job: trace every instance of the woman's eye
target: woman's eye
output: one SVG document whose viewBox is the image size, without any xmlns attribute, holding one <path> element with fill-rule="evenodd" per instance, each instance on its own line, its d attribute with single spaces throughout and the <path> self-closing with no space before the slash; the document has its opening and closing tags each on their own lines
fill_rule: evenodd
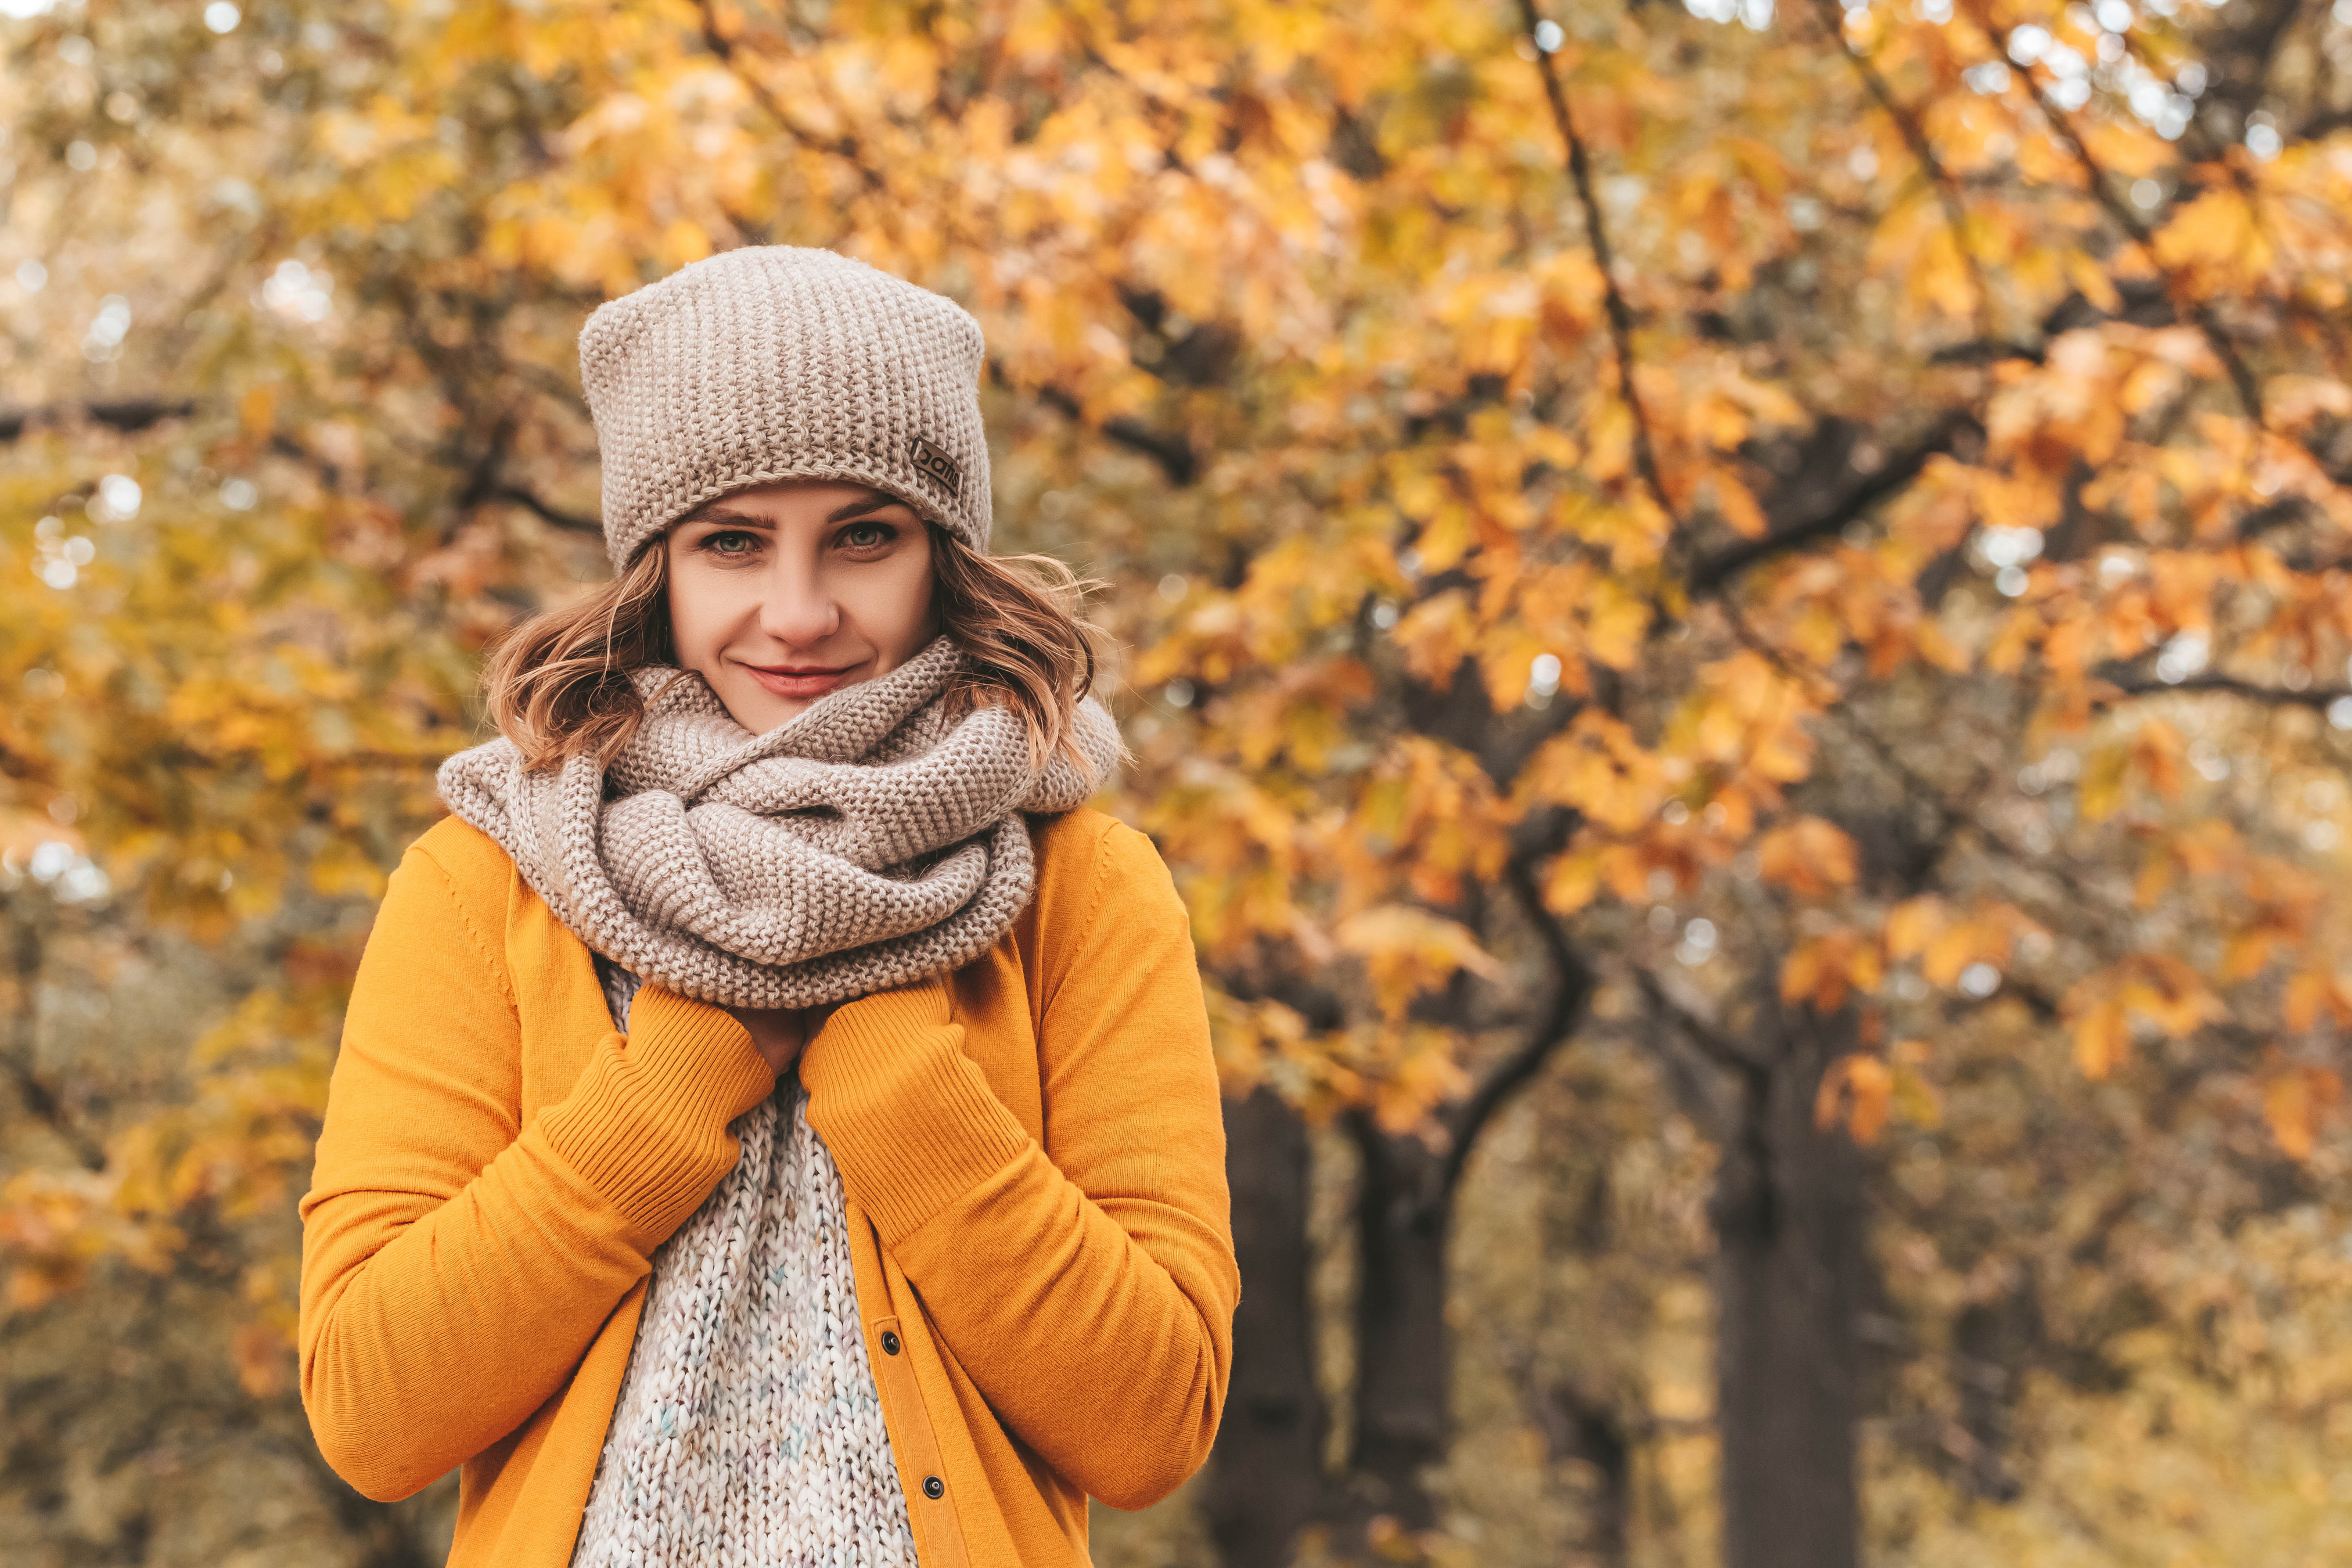
<svg viewBox="0 0 2352 1568">
<path fill-rule="evenodd" d="M 741 531 L 725 531 L 709 536 L 704 542 L 705 548 L 722 555 L 736 555 L 747 553 L 756 547 L 756 541 L 751 533 Z"/>
<path fill-rule="evenodd" d="M 872 549 L 886 543 L 895 536 L 896 531 L 887 525 L 877 522 L 855 522 L 846 527 L 839 537 L 839 542 L 849 549 Z"/>
</svg>

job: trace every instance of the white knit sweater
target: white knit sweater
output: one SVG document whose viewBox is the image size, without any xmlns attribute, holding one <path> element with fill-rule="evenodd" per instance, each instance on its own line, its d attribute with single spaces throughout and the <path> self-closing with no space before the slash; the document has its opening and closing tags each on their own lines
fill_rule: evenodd
<svg viewBox="0 0 2352 1568">
<path fill-rule="evenodd" d="M 577 1568 L 916 1568 L 916 1548 L 858 1320 L 841 1179 L 828 1150 L 809 1126 L 797 1077 L 786 1076 L 775 1094 L 732 1124 L 742 1152 L 738 1165 L 656 1255 L 651 1284 L 573 1555 Z M 600 957 L 596 963 L 616 1025 L 624 1029 L 637 978 Z"/>
</svg>

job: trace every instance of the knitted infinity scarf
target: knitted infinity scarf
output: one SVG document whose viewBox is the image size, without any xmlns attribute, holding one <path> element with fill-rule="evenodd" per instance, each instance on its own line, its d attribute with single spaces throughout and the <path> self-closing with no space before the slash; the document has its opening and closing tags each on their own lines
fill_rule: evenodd
<svg viewBox="0 0 2352 1568">
<path fill-rule="evenodd" d="M 739 725 L 699 676 L 661 667 L 632 672 L 647 711 L 607 771 L 577 755 L 552 771 L 525 773 L 516 748 L 503 738 L 451 756 L 438 771 L 439 792 L 454 812 L 499 842 L 559 919 L 599 955 L 685 996 L 725 1005 L 793 1008 L 843 1001 L 954 968 L 986 951 L 1009 926 L 1033 892 L 1035 868 L 1023 812 L 1056 813 L 1079 805 L 1111 774 L 1119 750 L 1114 721 L 1090 698 L 1080 703 L 1072 721 L 1084 768 L 1062 753 L 1035 768 L 1024 723 L 1008 710 L 987 704 L 950 721 L 941 699 L 962 658 L 944 636 L 897 670 L 825 696 L 789 722 L 756 737 Z"/>
</svg>

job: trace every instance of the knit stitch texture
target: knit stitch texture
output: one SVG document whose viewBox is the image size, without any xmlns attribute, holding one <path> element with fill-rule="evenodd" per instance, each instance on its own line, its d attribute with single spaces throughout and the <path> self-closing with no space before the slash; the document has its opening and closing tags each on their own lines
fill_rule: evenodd
<svg viewBox="0 0 2352 1568">
<path fill-rule="evenodd" d="M 859 1323 L 841 1177 L 829 1152 L 806 1121 L 806 1093 L 788 1076 L 772 1095 L 730 1126 L 742 1149 L 739 1163 L 689 1220 L 656 1254 L 649 1292 L 572 1560 L 577 1568 L 916 1568 L 916 1545 Z M 597 965 L 616 1025 L 625 1030 L 635 978 L 601 959 Z"/>
<path fill-rule="evenodd" d="M 761 246 L 720 252 L 598 308 L 583 329 L 579 347 L 582 380 L 599 440 L 607 552 L 619 568 L 664 528 L 705 500 L 755 483 L 800 479 L 862 482 L 896 496 L 985 554 L 991 526 L 990 462 L 976 392 L 985 348 L 979 324 L 950 300 L 825 249 Z"/>
<path fill-rule="evenodd" d="M 1022 813 L 1060 813 L 1080 805 L 1109 777 L 1119 753 L 1115 722 L 1091 697 L 1078 705 L 1072 730 L 1087 763 L 1060 754 L 1036 768 L 1022 720 L 990 703 L 951 721 L 941 699 L 962 658 L 944 636 L 898 669 L 828 695 L 778 728 L 757 737 L 740 725 L 698 674 L 658 667 L 633 671 L 647 711 L 608 772 L 579 754 L 552 770 L 525 772 L 518 750 L 503 737 L 448 758 L 437 779 L 451 811 L 497 840 L 562 921 L 591 948 L 635 973 L 695 1000 L 752 1008 L 801 1007 L 848 1000 L 952 969 L 987 951 L 1027 902 L 1035 881 L 1032 846 Z"/>
</svg>

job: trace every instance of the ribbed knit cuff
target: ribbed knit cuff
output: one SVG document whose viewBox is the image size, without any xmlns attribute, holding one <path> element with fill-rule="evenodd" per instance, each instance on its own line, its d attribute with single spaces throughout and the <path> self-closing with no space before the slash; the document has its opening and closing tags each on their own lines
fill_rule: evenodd
<svg viewBox="0 0 2352 1568">
<path fill-rule="evenodd" d="M 751 1042 L 748 1028 L 724 1011 L 648 984 L 631 1001 L 630 1033 L 600 1047 L 567 1098 L 541 1111 L 538 1126 L 550 1145 L 656 1246 L 687 1218 L 733 1166 L 740 1152 L 727 1125 L 773 1090 L 774 1074 Z"/>
<path fill-rule="evenodd" d="M 945 981 L 936 980 L 858 999 L 836 1010 L 804 1053 L 799 1069 L 809 1094 L 808 1119 L 835 1158 L 847 1185 L 875 1223 L 884 1241 L 893 1245 L 1021 1155 L 1031 1143 L 1027 1131 L 991 1091 L 981 1071 L 961 1050 L 962 1029 L 950 1019 Z"/>
</svg>

